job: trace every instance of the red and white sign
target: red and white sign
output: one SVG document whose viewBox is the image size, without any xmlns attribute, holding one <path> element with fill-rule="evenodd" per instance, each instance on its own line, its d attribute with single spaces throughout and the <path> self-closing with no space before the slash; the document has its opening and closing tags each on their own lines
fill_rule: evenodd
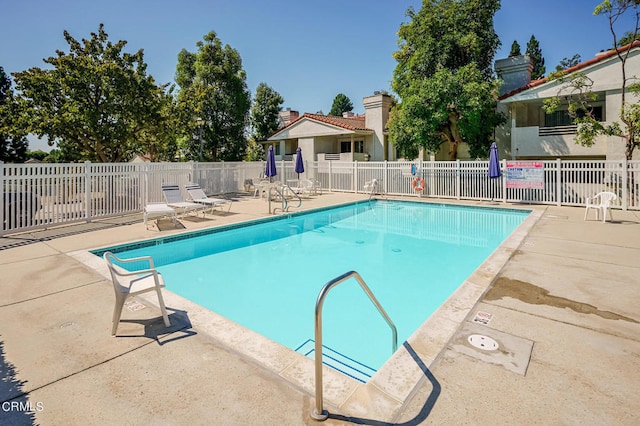
<svg viewBox="0 0 640 426">
<path fill-rule="evenodd" d="M 506 161 L 506 188 L 513 188 L 540 189 L 544 188 L 544 166 L 542 161 Z"/>
</svg>

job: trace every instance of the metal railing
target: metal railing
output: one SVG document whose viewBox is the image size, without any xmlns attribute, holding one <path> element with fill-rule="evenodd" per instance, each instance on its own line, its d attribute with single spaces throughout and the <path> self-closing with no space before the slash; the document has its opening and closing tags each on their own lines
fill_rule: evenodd
<svg viewBox="0 0 640 426">
<path fill-rule="evenodd" d="M 392 330 L 392 355 L 397 349 L 397 331 L 396 327 L 373 294 L 360 275 L 355 271 L 350 271 L 340 276 L 335 278 L 327 283 L 321 290 L 316 301 L 315 314 L 315 382 L 316 404 L 310 415 L 313 419 L 322 421 L 328 419 L 328 413 L 323 407 L 323 390 L 322 359 L 322 309 L 324 301 L 328 293 L 332 288 L 353 277 L 357 280 L 363 290 L 378 310 Z"/>
<path fill-rule="evenodd" d="M 270 186 L 267 195 L 269 206 L 269 214 L 275 214 L 278 209 L 276 206 L 272 211 L 271 206 L 272 196 L 272 192 L 275 191 L 277 195 L 281 199 L 282 207 L 280 208 L 282 212 L 288 212 L 290 206 L 287 198 L 286 197 L 286 191 L 290 192 L 294 197 L 298 199 L 298 204 L 297 208 L 301 207 L 302 203 L 302 199 L 301 198 L 290 186 L 286 184 L 282 186 L 275 186 L 277 185 Z"/>
</svg>

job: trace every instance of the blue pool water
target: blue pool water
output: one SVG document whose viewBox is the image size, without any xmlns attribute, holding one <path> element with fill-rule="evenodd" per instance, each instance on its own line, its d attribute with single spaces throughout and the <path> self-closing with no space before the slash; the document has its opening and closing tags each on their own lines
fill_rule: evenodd
<svg viewBox="0 0 640 426">
<path fill-rule="evenodd" d="M 410 202 L 372 201 L 280 218 L 246 226 L 235 226 L 222 232 L 201 232 L 146 242 L 132 246 L 106 248 L 94 252 L 99 255 L 109 248 L 123 258 L 150 255 L 165 278 L 168 289 L 292 349 L 312 356 L 315 302 L 320 289 L 330 280 L 350 270 L 358 271 L 397 327 L 399 345 L 411 335 L 527 216 L 529 211 L 496 209 Z M 391 356 L 391 331 L 354 279 L 333 288 L 325 301 L 323 312 L 323 342 L 328 352 L 354 360 L 374 371 Z"/>
</svg>

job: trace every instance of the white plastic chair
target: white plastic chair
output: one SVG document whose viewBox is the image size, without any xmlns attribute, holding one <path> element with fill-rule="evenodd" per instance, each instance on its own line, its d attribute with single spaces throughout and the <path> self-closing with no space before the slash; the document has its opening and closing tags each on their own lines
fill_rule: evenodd
<svg viewBox="0 0 640 426">
<path fill-rule="evenodd" d="M 586 206 L 584 220 L 587 220 L 587 216 L 590 209 L 596 209 L 596 220 L 600 219 L 599 218 L 600 214 L 602 214 L 602 222 L 604 223 L 606 220 L 606 212 L 609 211 L 610 220 L 613 221 L 611 209 L 611 205 L 613 201 L 617 199 L 617 195 L 612 192 L 600 192 L 594 196 L 586 199 Z"/>
<path fill-rule="evenodd" d="M 373 179 L 364 183 L 364 191 L 372 193 L 378 188 L 379 182 L 378 184 L 378 179 Z"/>
<path fill-rule="evenodd" d="M 185 185 L 185 188 L 190 197 L 191 201 L 210 207 L 212 215 L 215 208 L 223 206 L 224 204 L 228 204 L 227 212 L 229 212 L 231 207 L 231 200 L 224 199 L 222 198 L 208 197 L 202 188 L 197 184 L 192 183 Z"/>
<path fill-rule="evenodd" d="M 170 323 L 161 291 L 161 288 L 165 286 L 164 281 L 160 273 L 155 269 L 152 257 L 147 256 L 129 259 L 120 259 L 108 251 L 104 253 L 103 257 L 107 263 L 112 279 L 116 299 L 112 321 L 112 336 L 115 336 L 125 301 L 130 297 L 151 291 L 156 291 L 161 311 L 165 326 L 169 327 Z M 118 266 L 118 264 L 122 264 L 147 261 L 149 268 L 132 271 L 128 271 Z"/>
</svg>

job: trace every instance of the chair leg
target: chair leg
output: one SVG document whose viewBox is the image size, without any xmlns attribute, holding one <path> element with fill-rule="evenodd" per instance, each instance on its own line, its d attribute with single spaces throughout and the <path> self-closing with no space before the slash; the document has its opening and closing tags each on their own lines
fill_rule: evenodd
<svg viewBox="0 0 640 426">
<path fill-rule="evenodd" d="M 171 325 L 167 312 L 163 297 L 160 289 L 157 289 L 157 293 L 160 307 L 164 322 L 165 326 L 168 327 Z"/>
<path fill-rule="evenodd" d="M 116 335 L 117 328 L 120 321 L 122 311 L 125 301 L 127 297 L 125 294 L 117 293 L 112 320 L 112 336 Z"/>
</svg>

